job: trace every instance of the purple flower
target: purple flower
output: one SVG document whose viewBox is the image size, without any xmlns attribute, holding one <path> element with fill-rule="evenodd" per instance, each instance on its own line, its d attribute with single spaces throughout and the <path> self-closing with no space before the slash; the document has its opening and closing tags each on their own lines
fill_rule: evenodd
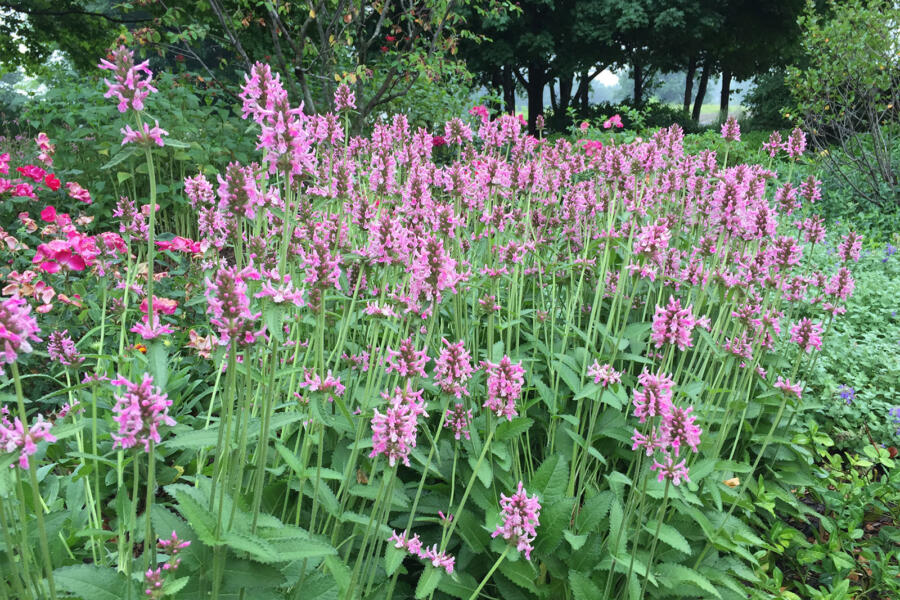
<svg viewBox="0 0 900 600">
<path fill-rule="evenodd" d="M 113 447 L 130 448 L 142 443 L 145 451 L 149 451 L 150 441 L 159 443 L 161 438 L 158 429 L 160 425 L 174 426 L 176 422 L 168 414 L 168 409 L 172 404 L 165 393 L 153 386 L 153 378 L 146 372 L 140 384 L 135 384 L 120 375 L 110 383 L 125 388 L 125 393 L 121 396 L 116 396 L 116 404 L 113 409 L 115 420 L 119 425 L 118 433 L 111 434 L 114 440 Z"/>
<path fill-rule="evenodd" d="M 524 381 L 525 370 L 520 363 L 512 364 L 508 356 L 504 355 L 499 363 L 495 364 L 488 361 L 481 362 L 487 373 L 487 387 L 488 397 L 482 406 L 492 411 L 499 417 L 505 417 L 510 421 L 518 415 L 514 403 L 519 399 Z"/>
<path fill-rule="evenodd" d="M 112 61 L 102 59 L 97 68 L 110 70 L 114 72 L 115 84 L 105 79 L 108 89 L 103 97 L 109 98 L 115 96 L 118 100 L 118 112 L 125 112 L 130 108 L 137 111 L 143 111 L 143 102 L 150 93 L 158 91 L 151 85 L 152 71 L 148 68 L 149 60 L 135 65 L 133 52 L 121 45 L 117 50 L 113 52 Z M 146 74 L 146 78 L 141 77 Z"/>
<path fill-rule="evenodd" d="M 838 389 L 838 393 L 840 398 L 846 401 L 846 405 L 851 405 L 853 400 L 855 399 L 855 392 L 854 388 L 842 384 Z"/>
<path fill-rule="evenodd" d="M 533 549 L 532 544 L 536 537 L 536 528 L 539 524 L 541 505 L 536 495 L 529 497 L 520 480 L 516 493 L 508 497 L 501 493 L 500 505 L 502 522 L 492 533 L 492 537 L 502 536 L 506 540 L 515 544 L 517 550 L 524 553 L 526 559 L 530 561 L 530 554 Z"/>
<path fill-rule="evenodd" d="M 164 135 L 168 135 L 168 131 L 161 129 L 158 125 L 158 121 L 155 121 L 155 126 L 151 128 L 147 123 L 143 123 L 143 131 L 133 130 L 128 124 L 120 130 L 123 136 L 122 145 L 129 143 L 135 143 L 141 145 L 149 145 L 153 143 L 163 148 L 164 144 L 162 137 Z"/>
<path fill-rule="evenodd" d="M 419 415 L 427 416 L 421 390 L 413 392 L 408 381 L 406 389 L 395 388 L 393 397 L 384 392 L 382 396 L 389 401 L 389 406 L 384 414 L 375 409 L 371 422 L 373 447 L 370 459 L 382 454 L 387 457 L 391 467 L 395 466 L 399 459 L 406 466 L 410 465 L 408 455 L 416 445 L 417 433 L 417 419 Z"/>
<path fill-rule="evenodd" d="M 352 110 L 356 108 L 356 102 L 355 95 L 351 90 L 349 86 L 345 84 L 340 84 L 336 90 L 334 96 L 334 109 L 339 112 Z"/>
<path fill-rule="evenodd" d="M 681 447 L 688 446 L 694 453 L 698 452 L 698 447 L 702 430 L 694 424 L 695 418 L 691 414 L 693 407 L 681 408 L 672 406 L 669 411 L 662 415 L 659 429 L 662 443 L 671 448 L 677 458 Z"/>
<path fill-rule="evenodd" d="M 801 129 L 796 128 L 792 130 L 786 144 L 786 148 L 788 155 L 792 158 L 801 156 L 805 151 L 807 143 L 806 142 L 806 135 Z"/>
<path fill-rule="evenodd" d="M 655 461 L 650 470 L 657 472 L 658 481 L 670 480 L 674 486 L 679 486 L 682 480 L 690 482 L 689 476 L 689 470 L 684 459 L 677 463 L 675 463 L 671 455 L 666 454 L 663 459 L 663 462 Z"/>
<path fill-rule="evenodd" d="M 732 116 L 727 119 L 723 124 L 721 128 L 721 137 L 727 141 L 737 142 L 740 141 L 740 128 L 736 118 Z"/>
<path fill-rule="evenodd" d="M 652 325 L 652 338 L 655 343 L 656 348 L 662 347 L 665 343 L 676 344 L 681 351 L 692 346 L 691 334 L 696 321 L 692 314 L 690 306 L 682 308 L 679 298 L 670 297 L 667 307 L 657 306 Z"/>
<path fill-rule="evenodd" d="M 30 468 L 28 457 L 37 451 L 36 443 L 42 441 L 53 442 L 57 440 L 50 432 L 53 423 L 45 421 L 43 415 L 38 415 L 34 423 L 26 430 L 21 420 L 17 417 L 10 421 L 4 416 L 0 422 L 0 449 L 6 453 L 19 452 L 18 466 L 25 471 Z"/>
<path fill-rule="evenodd" d="M 644 423 L 648 417 L 661 416 L 670 412 L 672 405 L 672 389 L 675 382 L 669 377 L 662 373 L 654 375 L 645 372 L 638 376 L 638 382 L 644 389 L 634 391 L 633 404 L 635 408 L 634 414 L 638 417 L 640 422 Z"/>
<path fill-rule="evenodd" d="M 31 307 L 25 300 L 17 296 L 13 296 L 0 302 L 0 375 L 4 374 L 2 364 L 13 364 L 17 359 L 19 353 L 30 353 L 32 349 L 31 342 L 38 342 L 42 340 L 36 336 L 40 331 L 35 318 L 31 316 Z"/>
<path fill-rule="evenodd" d="M 461 436 L 464 436 L 466 440 L 470 440 L 469 426 L 473 418 L 471 410 L 467 410 L 462 403 L 456 403 L 453 409 L 448 408 L 446 412 L 444 428 L 453 428 L 455 440 L 460 440 Z"/>
<path fill-rule="evenodd" d="M 855 232 L 851 231 L 846 235 L 842 237 L 842 241 L 838 248 L 838 254 L 843 262 L 847 262 L 851 260 L 855 262 L 859 261 L 862 240 L 862 236 Z"/>
<path fill-rule="evenodd" d="M 427 353 L 427 347 L 421 351 L 415 350 L 415 346 L 411 336 L 402 341 L 398 350 L 387 349 L 388 356 L 387 360 L 386 373 L 390 373 L 395 371 L 404 377 L 426 376 L 424 368 L 429 360 Z"/>
<path fill-rule="evenodd" d="M 459 400 L 463 395 L 470 396 L 465 384 L 472 376 L 474 370 L 471 364 L 471 354 L 465 349 L 463 340 L 451 345 L 447 340 L 442 338 L 442 342 L 445 347 L 436 361 L 434 372 L 434 381 L 443 391 L 454 395 Z"/>
<path fill-rule="evenodd" d="M 802 350 L 808 353 L 814 350 L 821 350 L 822 340 L 821 338 L 822 328 L 821 324 L 813 323 L 809 318 L 804 318 L 790 328 L 791 337 L 791 341 L 798 344 Z"/>
<path fill-rule="evenodd" d="M 790 379 L 784 379 L 779 376 L 774 386 L 775 388 L 779 389 L 787 396 L 794 396 L 797 400 L 801 399 L 803 387 L 802 383 L 798 382 L 794 384 L 791 383 Z"/>
<path fill-rule="evenodd" d="M 84 357 L 79 355 L 74 342 L 68 334 L 67 330 L 51 332 L 47 346 L 49 357 L 65 366 L 76 366 L 80 364 L 84 361 Z"/>
</svg>

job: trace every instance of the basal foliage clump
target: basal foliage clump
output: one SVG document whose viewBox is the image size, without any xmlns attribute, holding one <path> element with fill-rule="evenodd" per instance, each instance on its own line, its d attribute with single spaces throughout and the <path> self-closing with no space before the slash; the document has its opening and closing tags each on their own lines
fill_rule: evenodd
<svg viewBox="0 0 900 600">
<path fill-rule="evenodd" d="M 680 591 L 693 597 L 744 598 L 765 578 L 758 554 L 766 544 L 742 520 L 756 511 L 765 470 L 795 454 L 784 435 L 804 394 L 804 382 L 852 290 L 860 238 L 846 235 L 833 271 L 815 270 L 808 258 L 823 251 L 823 225 L 807 212 L 817 196 L 817 181 L 794 182 L 761 165 L 722 163 L 713 151 L 686 155 L 677 125 L 631 143 L 546 141 L 527 135 L 517 116 L 490 117 L 482 106 L 437 132 L 412 131 L 402 114 L 380 124 L 366 138 L 346 135 L 354 94 L 339 88 L 335 114 L 309 115 L 290 103 L 278 76 L 267 65 L 255 64 L 241 95 L 244 115 L 258 135 L 258 162 L 221 164 L 216 175 L 200 173 L 183 182 L 197 231 L 163 231 L 153 161 L 180 144 L 143 112 L 153 101 L 149 69 L 121 48 L 104 64 L 123 119 L 124 150 L 146 158 L 149 198 L 123 198 L 95 235 L 85 233 L 88 219 L 64 212 L 61 186 L 47 164 L 11 166 L 0 156 L 0 194 L 31 199 L 15 223 L 4 224 L 0 325 L 6 406 L 0 432 L 1 593 L 8 597 L 301 598 L 658 598 Z M 796 129 L 785 142 L 772 140 L 771 153 L 803 154 L 804 134 Z M 729 144 L 740 144 L 736 122 L 722 128 Z M 88 203 L 84 180 L 68 195 Z"/>
</svg>

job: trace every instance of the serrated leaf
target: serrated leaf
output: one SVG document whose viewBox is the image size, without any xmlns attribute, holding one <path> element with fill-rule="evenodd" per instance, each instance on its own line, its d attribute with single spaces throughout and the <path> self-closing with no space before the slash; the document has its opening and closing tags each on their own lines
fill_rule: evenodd
<svg viewBox="0 0 900 600">
<path fill-rule="evenodd" d="M 94 565 L 82 564 L 58 568 L 53 573 L 55 584 L 59 590 L 73 594 L 87 600 L 119 600 L 133 595 L 136 590 L 129 594 L 129 582 L 125 575 L 111 568 Z"/>
<path fill-rule="evenodd" d="M 534 422 L 532 419 L 525 417 L 518 417 L 510 421 L 502 421 L 497 427 L 495 433 L 495 439 L 499 441 L 504 441 L 518 437 L 528 431 L 532 426 Z"/>
<path fill-rule="evenodd" d="M 415 598 L 420 599 L 428 597 L 434 590 L 440 581 L 444 569 L 437 568 L 429 564 L 425 568 L 421 574 L 416 587 L 415 594 Z"/>
<path fill-rule="evenodd" d="M 674 549 L 687 555 L 691 555 L 691 549 L 689 544 L 682 534 L 674 527 L 665 523 L 659 524 L 659 540 Z M 649 532 L 652 537 L 657 531 L 657 522 L 654 520 L 647 522 L 644 526 L 645 531 Z"/>
<path fill-rule="evenodd" d="M 579 535 L 574 533 L 567 529 L 563 531 L 564 537 L 569 543 L 573 550 L 573 551 L 577 551 L 581 549 L 587 540 L 588 535 L 584 534 Z"/>
<path fill-rule="evenodd" d="M 162 588 L 163 596 L 170 596 L 175 594 L 182 590 L 187 584 L 190 578 L 191 577 L 186 576 L 175 579 L 166 581 Z"/>
<path fill-rule="evenodd" d="M 281 562 L 288 559 L 282 559 L 271 544 L 258 536 L 231 531 L 227 533 L 223 536 L 223 541 L 227 546 L 236 551 L 246 553 L 254 560 L 266 564 Z"/>
<path fill-rule="evenodd" d="M 559 360 L 554 360 L 552 364 L 553 369 L 557 372 L 560 377 L 566 384 L 573 394 L 576 394 L 581 391 L 581 380 L 572 368 Z"/>
<path fill-rule="evenodd" d="M 273 539 L 269 540 L 270 546 L 274 549 L 279 561 L 288 561 L 299 560 L 322 557 L 337 554 L 337 551 L 328 543 L 322 540 L 306 537 L 308 538 L 289 538 Z"/>
<path fill-rule="evenodd" d="M 593 497 L 586 500 L 579 513 L 576 519 L 578 531 L 585 533 L 593 532 L 596 527 L 606 516 L 609 511 L 613 496 L 612 492 L 606 490 Z"/>
<path fill-rule="evenodd" d="M 717 598 L 721 598 L 720 594 L 710 581 L 704 576 L 698 572 L 690 568 L 680 564 L 674 563 L 663 563 L 656 567 L 657 571 L 668 580 L 670 589 L 680 583 L 690 583 L 695 585 L 701 589 Z"/>
<path fill-rule="evenodd" d="M 566 460 L 557 453 L 546 458 L 533 476 L 531 485 L 525 486 L 531 491 L 538 491 L 541 495 L 543 503 L 551 503 L 564 497 L 566 486 L 568 482 L 568 472 Z"/>
<path fill-rule="evenodd" d="M 199 539 L 205 544 L 211 546 L 217 545 L 222 542 L 215 535 L 216 519 L 211 513 L 187 492 L 182 489 L 175 489 L 174 494 L 179 511 L 185 519 L 191 526 Z"/>
<path fill-rule="evenodd" d="M 513 583 L 518 586 L 534 594 L 538 594 L 534 582 L 538 575 L 534 567 L 530 561 L 526 561 L 523 556 L 522 559 L 513 562 L 506 560 L 500 563 L 499 571 Z"/>
<path fill-rule="evenodd" d="M 166 137 L 164 140 L 164 145 L 168 147 L 184 149 L 192 148 L 190 144 L 173 138 Z"/>
<path fill-rule="evenodd" d="M 577 571 L 569 571 L 569 583 L 573 594 L 574 600 L 595 600 L 602 597 L 603 593 L 597 585 L 587 576 Z"/>
<path fill-rule="evenodd" d="M 388 576 L 395 574 L 394 573 L 399 567 L 406 555 L 405 551 L 397 548 L 391 544 L 387 545 L 385 555 L 385 570 Z"/>
<path fill-rule="evenodd" d="M 135 149 L 130 146 L 124 149 L 119 151 L 112 159 L 99 168 L 102 170 L 106 170 L 111 168 L 119 164 L 131 156 L 135 154 Z"/>
</svg>

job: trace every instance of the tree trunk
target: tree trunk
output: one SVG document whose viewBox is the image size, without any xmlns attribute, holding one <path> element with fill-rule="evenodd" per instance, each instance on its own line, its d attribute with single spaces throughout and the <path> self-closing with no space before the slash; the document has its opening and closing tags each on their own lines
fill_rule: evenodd
<svg viewBox="0 0 900 600">
<path fill-rule="evenodd" d="M 573 73 L 559 77 L 560 87 L 559 112 L 564 113 L 572 101 Z"/>
<path fill-rule="evenodd" d="M 511 66 L 504 66 L 502 78 L 504 106 L 505 113 L 510 114 L 515 113 L 515 81 L 513 75 Z"/>
<path fill-rule="evenodd" d="M 544 69 L 537 65 L 533 64 L 529 66 L 527 90 L 528 96 L 528 128 L 530 133 L 536 134 L 536 117 L 544 112 L 543 101 L 543 90 L 545 82 L 544 77 Z"/>
<path fill-rule="evenodd" d="M 589 108 L 589 93 L 592 79 L 587 70 L 580 74 L 581 75 L 576 95 L 577 101 L 579 102 L 582 112 L 586 113 Z"/>
<path fill-rule="evenodd" d="M 559 103 L 556 90 L 556 81 L 552 79 L 549 83 L 549 90 L 550 94 L 551 108 L 555 114 L 557 111 L 558 113 Z"/>
<path fill-rule="evenodd" d="M 683 109 L 684 113 L 689 113 L 691 109 L 691 103 L 693 96 L 693 86 L 694 78 L 696 74 L 697 64 L 696 56 L 691 56 L 688 63 L 686 75 Z"/>
<path fill-rule="evenodd" d="M 722 83 L 720 97 L 720 120 L 724 122 L 728 117 L 730 94 L 730 90 L 732 78 L 732 72 L 728 69 L 723 69 L 722 74 Z"/>
<path fill-rule="evenodd" d="M 704 61 L 698 86 L 697 95 L 695 100 L 692 115 L 692 119 L 699 124 L 702 105 L 706 94 L 710 72 L 710 60 L 708 59 Z"/>
<path fill-rule="evenodd" d="M 634 84 L 633 95 L 634 105 L 639 108 L 643 103 L 644 85 L 644 74 L 642 66 L 639 60 L 634 60 L 632 64 L 633 80 Z"/>
</svg>

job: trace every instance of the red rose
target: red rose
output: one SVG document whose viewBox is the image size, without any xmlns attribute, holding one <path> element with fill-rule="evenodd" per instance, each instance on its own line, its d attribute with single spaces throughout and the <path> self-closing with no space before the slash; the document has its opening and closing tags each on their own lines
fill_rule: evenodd
<svg viewBox="0 0 900 600">
<path fill-rule="evenodd" d="M 47 174 L 44 180 L 45 185 L 53 191 L 55 191 L 59 189 L 61 185 L 60 181 L 54 174 L 50 173 L 51 174 Z"/>
</svg>

